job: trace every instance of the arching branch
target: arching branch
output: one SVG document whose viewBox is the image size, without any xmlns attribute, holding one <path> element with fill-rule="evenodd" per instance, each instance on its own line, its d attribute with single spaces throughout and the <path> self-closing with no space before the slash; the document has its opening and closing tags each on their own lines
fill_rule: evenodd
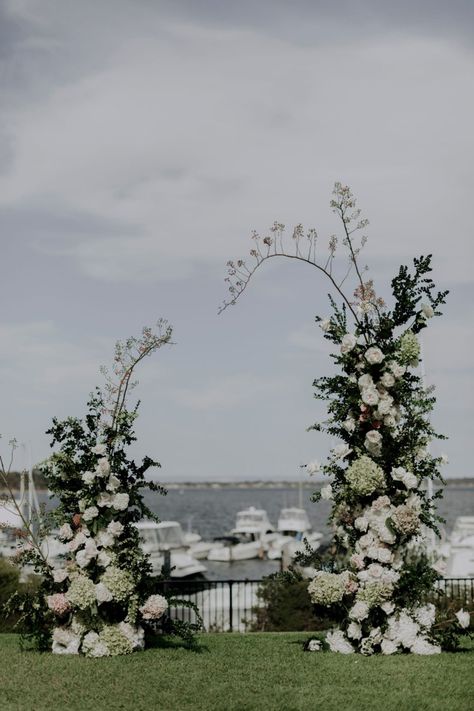
<svg viewBox="0 0 474 711">
<path fill-rule="evenodd" d="M 219 310 L 221 314 L 229 305 L 234 305 L 245 290 L 257 269 L 265 262 L 276 257 L 283 257 L 306 263 L 315 268 L 327 277 L 352 314 L 356 325 L 361 326 L 361 319 L 356 310 L 355 305 L 343 291 L 342 286 L 347 279 L 351 271 L 355 269 L 360 285 L 357 290 L 357 298 L 362 302 L 367 291 L 357 259 L 367 240 L 366 236 L 361 237 L 359 245 L 355 247 L 352 235 L 357 231 L 362 230 L 368 225 L 368 220 L 360 218 L 360 210 L 356 208 L 356 201 L 349 188 L 337 182 L 333 191 L 332 208 L 342 221 L 344 232 L 342 243 L 348 250 L 349 266 L 340 280 L 333 273 L 333 264 L 338 244 L 338 236 L 332 235 L 329 240 L 327 257 L 321 260 L 317 259 L 317 247 L 318 235 L 315 229 L 310 229 L 305 235 L 303 227 L 300 223 L 294 229 L 292 235 L 292 246 L 285 244 L 284 235 L 285 225 L 275 222 L 270 230 L 270 235 L 263 238 L 256 232 L 251 233 L 255 245 L 250 251 L 250 255 L 255 261 L 249 267 L 244 260 L 231 261 L 227 262 L 228 272 L 225 280 L 229 286 L 230 297 L 225 300 Z"/>
</svg>

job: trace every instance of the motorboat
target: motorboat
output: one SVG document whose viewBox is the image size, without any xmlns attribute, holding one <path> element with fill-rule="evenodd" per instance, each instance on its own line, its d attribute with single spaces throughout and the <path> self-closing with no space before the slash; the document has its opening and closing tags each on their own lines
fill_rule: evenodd
<svg viewBox="0 0 474 711">
<path fill-rule="evenodd" d="M 193 516 L 189 518 L 187 531 L 183 533 L 184 542 L 188 547 L 188 552 L 190 555 L 198 560 L 207 559 L 210 550 L 218 546 L 217 541 L 203 541 L 199 533 L 191 530 L 191 523 Z"/>
<path fill-rule="evenodd" d="M 303 507 L 284 507 L 280 513 L 277 524 L 278 537 L 273 539 L 267 553 L 267 558 L 275 560 L 284 558 L 291 559 L 299 552 L 305 551 L 305 540 L 315 550 L 319 547 L 322 537 L 321 533 L 311 531 L 311 524 L 307 512 Z"/>
<path fill-rule="evenodd" d="M 442 547 L 442 552 L 446 560 L 446 568 L 445 577 L 452 578 L 474 578 L 474 516 L 461 516 L 456 519 L 452 532 L 448 540 Z"/>
<path fill-rule="evenodd" d="M 230 531 L 229 535 L 216 539 L 217 544 L 209 551 L 208 560 L 226 562 L 264 557 L 267 550 L 272 540 L 276 535 L 265 510 L 252 506 L 237 513 L 235 527 Z"/>
<path fill-rule="evenodd" d="M 175 521 L 163 521 L 159 523 L 149 520 L 143 520 L 135 524 L 139 531 L 143 549 L 149 556 L 153 571 L 156 575 L 161 573 L 168 553 L 170 558 L 170 578 L 184 578 L 192 576 L 201 575 L 206 572 L 206 567 L 190 554 L 188 550 L 181 525 Z"/>
</svg>

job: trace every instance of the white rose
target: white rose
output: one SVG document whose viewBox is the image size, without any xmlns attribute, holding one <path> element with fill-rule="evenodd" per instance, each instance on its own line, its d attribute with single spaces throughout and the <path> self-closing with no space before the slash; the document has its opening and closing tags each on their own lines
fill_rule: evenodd
<svg viewBox="0 0 474 711">
<path fill-rule="evenodd" d="M 73 540 L 68 543 L 68 549 L 73 552 L 77 550 L 78 548 L 86 543 L 88 539 L 86 535 L 81 531 L 76 534 L 76 535 Z"/>
<path fill-rule="evenodd" d="M 422 637 L 418 637 L 410 647 L 410 651 L 415 654 L 422 655 L 430 655 L 437 654 L 441 653 L 441 646 L 431 644 L 429 641 Z"/>
<path fill-rule="evenodd" d="M 384 569 L 381 565 L 376 563 L 371 563 L 373 564 L 370 564 L 367 570 L 369 577 L 373 578 L 374 579 L 379 579 L 383 576 Z"/>
<path fill-rule="evenodd" d="M 89 507 L 84 511 L 83 515 L 83 519 L 86 521 L 90 521 L 97 517 L 99 513 L 98 508 L 94 506 L 90 507 Z"/>
<path fill-rule="evenodd" d="M 356 423 L 355 419 L 351 416 L 349 416 L 342 424 L 343 429 L 345 429 L 348 433 L 352 433 L 355 429 L 356 425 Z"/>
<path fill-rule="evenodd" d="M 80 636 L 74 634 L 66 628 L 59 627 L 54 629 L 53 636 L 52 650 L 53 654 L 78 654 L 81 640 Z"/>
<path fill-rule="evenodd" d="M 395 609 L 395 607 L 394 603 L 390 602 L 384 602 L 380 607 L 387 615 L 391 615 Z"/>
<path fill-rule="evenodd" d="M 79 566 L 82 568 L 86 567 L 97 555 L 98 551 L 94 541 L 92 540 L 88 540 L 84 548 L 76 553 L 76 560 Z"/>
<path fill-rule="evenodd" d="M 363 621 L 368 615 L 369 611 L 369 606 L 366 602 L 362 601 L 357 601 L 349 611 L 349 617 L 351 620 L 355 620 L 359 622 Z"/>
<path fill-rule="evenodd" d="M 124 510 L 128 507 L 129 501 L 129 495 L 126 493 L 118 493 L 113 497 L 112 506 L 115 510 Z"/>
<path fill-rule="evenodd" d="M 385 395 L 379 399 L 378 407 L 378 411 L 381 416 L 389 415 L 393 404 L 393 397 Z"/>
<path fill-rule="evenodd" d="M 361 638 L 362 634 L 361 625 L 355 622 L 353 620 L 349 625 L 347 629 L 347 636 L 352 639 L 356 639 L 357 640 Z"/>
<path fill-rule="evenodd" d="M 389 549 L 387 548 L 379 547 L 376 551 L 376 558 L 379 562 L 387 564 L 391 562 L 392 560 L 393 555 Z"/>
<path fill-rule="evenodd" d="M 108 507 L 112 506 L 113 498 L 112 494 L 108 492 L 101 492 L 97 501 L 97 505 L 100 507 Z"/>
<path fill-rule="evenodd" d="M 370 387 L 364 389 L 361 394 L 361 398 L 364 404 L 371 406 L 377 405 L 379 401 L 379 393 L 375 387 Z"/>
<path fill-rule="evenodd" d="M 321 471 L 321 464 L 316 460 L 313 461 L 306 465 L 307 472 L 311 475 L 312 475 Z"/>
<path fill-rule="evenodd" d="M 105 568 L 109 566 L 112 560 L 111 556 L 104 550 L 102 550 L 98 553 L 97 560 L 98 562 L 101 567 Z"/>
<path fill-rule="evenodd" d="M 371 430 L 366 434 L 364 443 L 367 450 L 372 454 L 376 456 L 380 455 L 382 446 L 382 436 L 378 430 Z"/>
<path fill-rule="evenodd" d="M 391 414 L 387 414 L 383 419 L 384 425 L 389 428 L 395 428 L 397 423 L 395 417 Z"/>
<path fill-rule="evenodd" d="M 343 459 L 349 455 L 352 451 L 352 449 L 346 444 L 339 444 L 331 450 L 333 456 L 336 460 L 339 459 Z"/>
<path fill-rule="evenodd" d="M 93 453 L 100 456 L 104 455 L 106 452 L 106 445 L 102 443 L 98 443 L 91 449 L 92 453 Z"/>
<path fill-rule="evenodd" d="M 334 630 L 327 633 L 326 640 L 329 645 L 330 649 L 334 652 L 338 652 L 344 654 L 349 654 L 355 651 L 349 641 L 345 638 L 344 633 L 340 630 Z"/>
<path fill-rule="evenodd" d="M 95 540 L 98 545 L 102 547 L 109 548 L 114 545 L 115 539 L 112 533 L 107 530 L 101 530 L 97 535 Z"/>
<path fill-rule="evenodd" d="M 399 481 L 404 484 L 407 489 L 412 489 L 416 487 L 418 483 L 417 477 L 412 473 L 408 471 L 402 467 L 392 468 L 391 475 L 393 480 Z"/>
<path fill-rule="evenodd" d="M 108 524 L 107 529 L 112 535 L 116 537 L 120 536 L 123 532 L 124 528 L 123 524 L 118 521 L 113 521 Z"/>
<path fill-rule="evenodd" d="M 373 379 L 371 375 L 369 374 L 365 374 L 361 376 L 360 376 L 357 381 L 360 389 L 363 390 L 367 388 L 375 387 Z"/>
<path fill-rule="evenodd" d="M 113 596 L 109 589 L 102 583 L 99 583 L 95 585 L 96 598 L 99 604 L 113 600 Z"/>
<path fill-rule="evenodd" d="M 364 557 L 359 554 L 356 553 L 351 556 L 350 561 L 353 566 L 359 570 L 363 568 L 364 566 Z"/>
<path fill-rule="evenodd" d="M 82 474 L 82 478 L 83 482 L 87 485 L 90 485 L 94 481 L 96 476 L 94 472 L 88 471 L 87 471 Z"/>
<path fill-rule="evenodd" d="M 427 628 L 431 628 L 435 621 L 436 609 L 434 605 L 431 603 L 417 608 L 413 611 L 417 622 L 423 627 Z"/>
<path fill-rule="evenodd" d="M 462 609 L 455 613 L 455 615 L 459 623 L 462 628 L 466 629 L 469 627 L 470 623 L 470 613 Z"/>
<path fill-rule="evenodd" d="M 95 471 L 98 477 L 99 476 L 108 476 L 110 473 L 110 465 L 108 459 L 104 457 L 100 459 L 99 458 Z"/>
<path fill-rule="evenodd" d="M 120 485 L 120 480 L 115 475 L 111 474 L 109 478 L 107 486 L 107 490 L 111 491 L 115 491 Z"/>
<path fill-rule="evenodd" d="M 332 486 L 329 484 L 321 488 L 320 495 L 321 493 L 321 499 L 326 500 L 331 500 L 333 497 L 333 493 Z"/>
<path fill-rule="evenodd" d="M 345 354 L 353 350 L 357 343 L 357 340 L 354 334 L 345 334 L 342 340 L 341 345 L 341 354 Z"/>
<path fill-rule="evenodd" d="M 132 646 L 132 651 L 143 650 L 145 646 L 145 634 L 143 628 L 140 626 L 134 626 L 128 622 L 122 621 L 118 626 L 122 634 L 128 639 Z"/>
<path fill-rule="evenodd" d="M 52 573 L 53 579 L 55 583 L 61 583 L 68 578 L 68 571 L 65 569 L 54 569 Z"/>
<path fill-rule="evenodd" d="M 60 528 L 58 533 L 58 537 L 63 541 L 67 541 L 72 539 L 74 535 L 72 528 L 69 523 L 64 523 Z"/>
<path fill-rule="evenodd" d="M 331 320 L 326 318 L 327 319 L 322 319 L 319 324 L 321 329 L 324 331 L 322 332 L 329 332 L 331 329 Z"/>
<path fill-rule="evenodd" d="M 417 487 L 418 485 L 418 480 L 416 476 L 412 473 L 407 471 L 406 475 L 403 482 L 405 485 L 407 489 L 413 489 Z"/>
<path fill-rule="evenodd" d="M 365 353 L 365 357 L 368 362 L 372 365 L 376 364 L 380 364 L 384 359 L 384 355 L 382 351 L 377 347 L 370 347 Z"/>
<path fill-rule="evenodd" d="M 308 641 L 307 650 L 312 652 L 319 651 L 320 651 L 322 646 L 320 640 L 312 639 Z"/>
<path fill-rule="evenodd" d="M 406 366 L 401 365 L 399 364 L 395 361 L 389 361 L 391 362 L 387 364 L 396 379 L 400 379 L 405 374 L 406 370 Z"/>
<path fill-rule="evenodd" d="M 415 493 L 413 493 L 408 496 L 406 500 L 406 504 L 419 513 L 421 510 L 421 506 L 422 502 L 420 497 Z"/>
<path fill-rule="evenodd" d="M 357 530 L 365 532 L 368 529 L 369 523 L 368 519 L 364 516 L 362 516 L 355 519 L 354 526 Z"/>
<path fill-rule="evenodd" d="M 434 316 L 434 310 L 431 305 L 423 303 L 421 305 L 421 312 L 424 317 L 428 319 Z"/>
<path fill-rule="evenodd" d="M 391 387 L 395 384 L 395 380 L 394 376 L 390 373 L 389 372 L 385 372 L 381 378 L 380 381 L 382 385 L 386 388 L 390 388 Z"/>
</svg>

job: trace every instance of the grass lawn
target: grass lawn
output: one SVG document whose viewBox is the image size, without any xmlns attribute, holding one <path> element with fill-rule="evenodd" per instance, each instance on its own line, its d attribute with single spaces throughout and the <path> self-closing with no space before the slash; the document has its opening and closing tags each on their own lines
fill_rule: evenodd
<svg viewBox="0 0 474 711">
<path fill-rule="evenodd" d="M 247 635 L 229 634 L 200 635 L 200 652 L 186 650 L 171 641 L 164 641 L 164 646 L 124 657 L 96 660 L 19 651 L 17 635 L 0 634 L 0 710 L 5 711 L 114 711 L 119 710 L 202 711 L 241 711 L 252 710 L 285 711 L 300 710 L 349 711 L 465 711 L 474 709 L 474 645 L 468 643 L 463 651 L 428 657 L 402 656 L 365 658 L 360 656 L 302 652 L 301 642 L 310 635 L 303 633 L 255 633 Z"/>
</svg>

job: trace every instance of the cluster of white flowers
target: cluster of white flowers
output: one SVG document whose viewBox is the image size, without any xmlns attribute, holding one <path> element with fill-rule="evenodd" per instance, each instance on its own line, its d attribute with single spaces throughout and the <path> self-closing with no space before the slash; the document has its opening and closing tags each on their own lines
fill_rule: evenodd
<svg viewBox="0 0 474 711">
<path fill-rule="evenodd" d="M 346 619 L 339 629 L 333 630 L 326 635 L 326 641 L 332 651 L 346 654 L 357 651 L 365 655 L 381 652 L 388 655 L 403 650 L 425 655 L 439 653 L 440 647 L 433 643 L 432 630 L 435 620 L 435 608 L 433 604 L 419 605 L 409 609 L 395 604 L 395 594 L 404 564 L 403 547 L 420 531 L 422 500 L 416 492 L 419 482 L 415 473 L 407 468 L 405 453 L 401 453 L 400 464 L 385 468 L 384 446 L 396 436 L 402 413 L 398 397 L 398 388 L 409 367 L 417 365 L 420 351 L 418 340 L 413 332 L 407 330 L 397 342 L 397 349 L 390 359 L 376 344 L 363 348 L 354 334 L 346 334 L 341 340 L 341 357 L 354 364 L 354 371 L 346 376 L 352 388 L 356 384 L 359 392 L 359 412 L 353 406 L 340 423 L 343 430 L 354 437 L 355 445 L 345 442 L 331 450 L 331 466 L 343 467 L 346 457 L 350 462 L 345 469 L 343 482 L 329 484 L 321 489 L 321 499 L 335 499 L 332 516 L 338 538 L 351 551 L 350 562 L 351 570 L 340 573 L 318 572 L 307 588 L 313 603 L 326 606 L 345 604 L 348 610 Z M 466 628 L 470 623 L 469 613 L 462 610 L 457 613 L 458 628 Z M 414 455 L 419 460 L 429 457 L 424 443 Z M 432 308 L 424 305 L 421 311 L 425 319 L 433 316 Z M 323 330 L 330 330 L 329 322 L 322 325 Z"/>
<path fill-rule="evenodd" d="M 120 512 L 126 511 L 129 505 L 129 494 L 125 491 L 120 491 L 121 481 L 112 471 L 106 452 L 106 445 L 99 443 L 91 451 L 97 457 L 96 466 L 80 475 L 83 485 L 79 495 L 79 513 L 74 516 L 71 523 L 64 523 L 59 530 L 58 537 L 64 543 L 68 558 L 63 567 L 51 571 L 54 583 L 60 587 L 59 591 L 48 597 L 47 603 L 60 624 L 54 629 L 52 651 L 59 654 L 82 654 L 92 657 L 114 656 L 142 649 L 144 645 L 144 631 L 139 624 L 131 624 L 141 615 L 142 620 L 158 620 L 169 606 L 166 599 L 160 595 L 150 596 L 140 608 L 132 575 L 117 564 L 118 545 L 126 527 L 120 520 Z M 116 624 L 106 624 L 99 611 L 110 602 L 123 609 L 123 620 Z"/>
</svg>

